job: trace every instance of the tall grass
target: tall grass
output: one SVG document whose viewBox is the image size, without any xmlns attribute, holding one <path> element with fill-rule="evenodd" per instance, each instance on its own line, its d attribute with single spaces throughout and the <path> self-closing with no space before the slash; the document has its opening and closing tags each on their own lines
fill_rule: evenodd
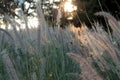
<svg viewBox="0 0 120 80">
<path fill-rule="evenodd" d="M 83 67 L 81 67 L 83 71 L 82 76 L 83 74 L 83 80 L 89 79 L 88 80 L 94 79 L 94 76 L 89 73 L 92 73 L 88 71 L 90 71 L 90 67 L 88 67 L 91 65 L 95 66 L 93 68 L 95 68 L 99 73 L 102 77 L 100 78 L 107 80 L 118 80 L 120 79 L 119 74 L 120 76 L 120 62 L 119 51 L 120 47 L 118 46 L 119 44 L 119 39 L 120 41 L 118 34 L 119 36 L 119 29 L 120 25 L 119 25 L 117 20 L 111 15 L 109 13 L 103 12 L 97 12 L 99 13 L 95 13 L 95 15 L 99 15 L 102 16 L 107 17 L 108 21 L 108 26 L 109 24 L 112 29 L 113 29 L 112 40 L 110 36 L 109 38 L 109 34 L 105 32 L 102 28 L 102 26 L 99 26 L 99 24 L 96 25 L 96 30 L 92 30 L 92 31 L 88 29 L 87 28 L 84 24 L 83 26 L 78 32 L 75 32 L 77 35 L 77 37 L 84 46 L 85 47 L 86 47 L 88 51 L 87 53 L 87 57 L 85 57 L 85 59 L 81 54 L 84 54 L 80 52 L 80 54 L 80 55 L 75 54 L 71 53 L 67 54 L 74 59 L 79 63 L 82 64 L 84 64 L 84 59 L 88 61 L 86 63 L 86 64 L 89 63 L 89 66 L 86 67 L 86 65 L 83 65 Z M 98 78 L 101 76 L 95 75 L 95 78 L 97 78 L 97 80 L 102 79 Z M 85 78 L 84 74 L 86 74 L 86 70 L 88 74 L 86 75 L 90 75 L 90 77 L 88 76 Z M 78 35 L 78 33 L 79 31 L 80 33 L 80 35 Z M 96 74 L 94 71 L 93 74 Z M 83 53 L 86 54 L 86 52 Z M 84 58 L 83 61 L 82 58 Z M 86 69 L 84 69 L 85 67 Z M 92 71 L 92 67 L 91 70 Z"/>
<path fill-rule="evenodd" d="M 120 78 L 120 53 L 119 55 L 120 48 L 120 44 L 119 39 L 120 31 L 118 22 L 114 17 L 109 14 L 105 12 L 99 12 L 94 15 L 103 15 L 108 18 L 109 24 L 112 27 L 113 31 L 112 40 L 109 36 L 109 34 L 104 31 L 101 27 L 99 23 L 96 23 L 96 30 L 89 30 L 86 25 L 83 24 L 81 28 L 76 28 L 70 25 L 70 26 L 65 29 L 49 27 L 44 18 L 44 16 L 41 9 L 41 2 L 38 2 L 36 6 L 37 7 L 36 11 L 38 16 L 37 15 L 39 22 L 38 28 L 30 29 L 29 30 L 27 19 L 27 17 L 23 18 L 22 18 L 26 25 L 26 29 L 18 31 L 16 28 L 17 27 L 22 23 L 17 23 L 14 18 L 8 16 L 7 14 L 5 17 L 6 19 L 13 28 L 13 30 L 6 30 L 0 29 L 1 32 L 0 37 L 0 80 L 105 80 L 119 80 Z M 71 58 L 75 59 L 76 61 L 72 60 Z"/>
<path fill-rule="evenodd" d="M 70 75 L 74 73 L 79 74 L 80 72 L 79 64 L 78 64 L 70 59 L 66 54 L 69 51 L 78 52 L 78 50 L 73 47 L 76 46 L 77 42 L 74 38 L 75 38 L 73 33 L 68 29 L 64 31 L 65 30 L 60 29 L 59 31 L 58 28 L 52 28 L 47 25 L 44 19 L 43 13 L 42 13 L 40 3 L 39 1 L 37 4 L 37 12 L 39 23 L 39 24 L 38 28 L 34 29 L 28 29 L 28 24 L 27 19 L 19 18 L 21 19 L 25 22 L 26 26 L 26 29 L 24 30 L 19 30 L 19 32 L 16 28 L 23 23 L 17 23 L 15 19 L 6 14 L 5 17 L 5 18 L 9 23 L 12 26 L 13 30 L 5 30 L 1 29 L 1 31 L 3 31 L 0 35 L 4 37 L 1 37 L 0 40 L 0 64 L 0 70 L 1 68 L 0 75 L 0 79 L 3 80 L 74 80 L 72 79 L 78 80 L 78 77 L 77 77 L 73 75 L 72 76 Z M 73 42 L 74 40 L 75 44 L 73 46 Z M 23 14 L 22 14 L 23 16 L 25 15 Z M 12 37 L 12 41 L 11 39 Z"/>
</svg>

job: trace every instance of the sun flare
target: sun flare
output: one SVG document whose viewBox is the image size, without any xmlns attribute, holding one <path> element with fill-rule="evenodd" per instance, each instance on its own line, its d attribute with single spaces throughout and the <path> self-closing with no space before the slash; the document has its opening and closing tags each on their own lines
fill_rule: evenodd
<svg viewBox="0 0 120 80">
<path fill-rule="evenodd" d="M 72 0 L 69 0 L 65 2 L 64 5 L 64 11 L 67 12 L 72 12 L 76 10 L 77 10 L 77 6 L 76 6 L 72 4 Z"/>
</svg>

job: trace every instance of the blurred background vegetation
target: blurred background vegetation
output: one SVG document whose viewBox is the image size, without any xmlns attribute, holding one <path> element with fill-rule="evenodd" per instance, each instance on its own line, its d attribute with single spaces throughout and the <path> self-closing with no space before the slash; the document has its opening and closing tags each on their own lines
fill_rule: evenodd
<svg viewBox="0 0 120 80">
<path fill-rule="evenodd" d="M 118 0 L 73 0 L 74 4 L 77 5 L 78 9 L 77 10 L 77 14 L 79 14 L 75 17 L 74 21 L 78 21 L 76 20 L 79 15 L 79 19 L 80 18 L 82 22 L 84 21 L 88 22 L 86 17 L 86 13 L 91 19 L 91 15 L 92 17 L 94 13 L 100 11 L 105 11 L 110 13 L 116 17 L 118 20 L 120 16 L 120 1 Z M 10 16 L 18 17 L 19 19 L 19 14 L 17 14 L 18 8 L 21 8 L 26 16 L 36 16 L 33 14 L 37 11 L 35 11 L 36 6 L 35 4 L 36 0 L 0 0 L 0 16 L 4 16 L 6 13 L 12 15 Z M 42 0 L 42 8 L 46 19 L 52 22 L 54 22 L 55 21 L 57 16 L 57 12 L 58 12 L 56 7 L 60 5 L 60 3 L 64 1 L 65 0 Z"/>
</svg>

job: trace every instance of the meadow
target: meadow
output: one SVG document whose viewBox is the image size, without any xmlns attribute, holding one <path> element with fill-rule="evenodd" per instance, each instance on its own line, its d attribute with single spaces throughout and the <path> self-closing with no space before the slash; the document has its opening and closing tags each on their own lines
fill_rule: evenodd
<svg viewBox="0 0 120 80">
<path fill-rule="evenodd" d="M 95 25 L 92 30 L 88 29 L 86 25 L 83 23 L 82 27 L 76 28 L 71 24 L 67 27 L 64 29 L 57 27 L 50 27 L 46 22 L 43 15 L 38 2 L 37 7 L 37 11 L 38 25 L 33 25 L 38 27 L 29 29 L 29 27 L 27 19 L 24 14 L 22 16 L 25 18 L 22 18 L 25 24 L 25 29 L 21 29 L 22 25 L 19 25 L 23 23 L 17 23 L 14 19 L 7 15 L 6 14 L 5 18 L 12 27 L 13 28 L 12 30 L 0 28 L 0 80 L 120 80 L 120 28 L 120 24 L 111 14 L 104 12 L 98 12 L 94 14 L 96 15 L 103 16 L 107 18 L 108 23 L 111 27 L 113 31 L 111 35 L 108 31 L 108 33 L 102 29 L 103 26 L 97 22 L 94 23 Z M 19 30 L 16 29 L 16 27 L 19 27 Z"/>
</svg>

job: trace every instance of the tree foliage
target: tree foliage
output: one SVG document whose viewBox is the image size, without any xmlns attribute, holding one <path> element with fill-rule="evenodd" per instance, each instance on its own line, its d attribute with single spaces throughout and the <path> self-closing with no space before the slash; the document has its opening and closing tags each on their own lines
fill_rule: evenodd
<svg viewBox="0 0 120 80">
<path fill-rule="evenodd" d="M 96 12 L 101 11 L 105 11 L 109 12 L 117 18 L 119 18 L 120 16 L 120 0 L 73 0 L 74 4 L 77 5 L 78 8 L 76 12 L 76 16 L 74 16 L 73 23 L 79 24 L 81 24 L 77 22 L 79 21 L 78 18 L 83 22 L 86 21 L 84 22 L 89 22 L 88 17 L 89 17 L 91 21 L 91 17 L 93 17 L 93 14 Z M 0 14 L 4 15 L 6 13 L 13 16 L 18 16 L 15 11 L 17 8 L 21 8 L 25 15 L 26 14 L 28 16 L 32 15 L 32 12 L 29 11 L 30 9 L 35 10 L 36 6 L 35 5 L 35 0 L 0 0 Z M 50 21 L 54 22 L 54 19 L 55 21 L 57 16 L 58 10 L 56 10 L 60 8 L 54 8 L 54 6 L 59 6 L 60 4 L 63 0 L 53 0 L 53 2 L 52 2 L 49 0 L 42 0 L 42 4 L 43 12 L 45 16 L 46 19 Z M 65 16 L 63 14 L 61 20 L 65 22 L 63 23 L 68 22 Z M 26 9 L 26 3 L 30 4 L 29 5 Z"/>
<path fill-rule="evenodd" d="M 14 11 L 17 6 L 17 3 L 14 2 L 14 0 L 1 0 L 0 3 L 0 13 L 3 14 L 7 13 L 10 14 L 15 15 Z"/>
<path fill-rule="evenodd" d="M 18 16 L 15 11 L 17 8 L 21 8 L 26 15 L 30 15 L 29 12 L 30 9 L 35 9 L 35 5 L 33 4 L 35 4 L 34 0 L 1 0 L 0 3 L 0 13 L 1 15 L 8 14 L 14 16 Z M 26 8 L 26 4 L 24 3 L 28 3 L 29 5 L 30 6 Z"/>
</svg>

